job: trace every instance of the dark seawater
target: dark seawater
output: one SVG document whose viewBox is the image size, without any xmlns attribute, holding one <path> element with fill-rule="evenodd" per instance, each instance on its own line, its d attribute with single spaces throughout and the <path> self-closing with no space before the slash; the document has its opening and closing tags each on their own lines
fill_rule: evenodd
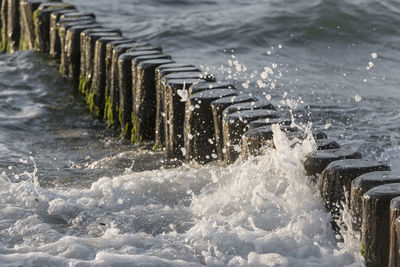
<svg viewBox="0 0 400 267">
<path fill-rule="evenodd" d="M 93 118 L 68 81 L 58 75 L 56 67 L 44 57 L 31 51 L 0 56 L 0 266 L 328 266 L 363 266 L 358 237 L 355 232 L 343 230 L 344 242 L 338 242 L 330 227 L 330 216 L 322 207 L 317 188 L 307 183 L 302 167 L 303 156 L 313 149 L 309 142 L 291 149 L 289 141 L 277 134 L 277 150 L 266 150 L 266 155 L 252 161 L 223 168 L 212 165 L 203 167 L 190 166 L 174 167 L 166 165 L 164 155 L 120 140 L 117 133 L 106 129 L 104 123 Z M 326 128 L 327 135 L 344 146 L 360 151 L 365 158 L 381 160 L 390 163 L 393 170 L 400 170 L 399 70 L 400 10 L 398 1 L 295 1 L 287 0 L 254 1 L 250 4 L 243 1 L 170 1 L 166 0 L 134 1 L 72 1 L 79 9 L 96 13 L 98 21 L 108 26 L 119 28 L 128 36 L 158 44 L 178 62 L 195 64 L 222 80 L 233 80 L 241 91 L 267 99 L 285 109 L 292 108 L 298 123 L 312 122 L 314 128 Z M 345 211 L 343 221 L 347 223 L 349 219 Z"/>
</svg>

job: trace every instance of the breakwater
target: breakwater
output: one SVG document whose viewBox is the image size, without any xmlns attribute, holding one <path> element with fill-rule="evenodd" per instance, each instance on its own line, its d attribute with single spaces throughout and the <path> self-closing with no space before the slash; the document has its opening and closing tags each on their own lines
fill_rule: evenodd
<svg viewBox="0 0 400 267">
<path fill-rule="evenodd" d="M 273 123 L 279 123 L 279 116 L 272 107 L 248 96 L 237 95 L 233 87 L 228 85 L 220 86 L 211 75 L 205 77 L 193 66 L 187 66 L 174 62 L 170 56 L 162 54 L 161 48 L 133 40 L 125 40 L 117 29 L 106 29 L 95 22 L 94 17 L 87 14 L 73 14 L 74 8 L 67 4 L 40 5 L 31 15 L 27 14 L 34 22 L 34 48 L 46 54 L 53 48 L 53 56 L 59 54 L 66 67 L 60 65 L 60 71 L 74 81 L 94 114 L 100 117 L 106 117 L 108 124 L 120 130 L 122 136 L 136 142 L 160 140 L 156 148 L 165 148 L 170 158 L 205 163 L 216 159 L 227 164 L 234 162 L 242 152 L 258 153 L 259 148 L 271 144 L 273 130 L 269 126 Z M 7 23 L 11 20 L 2 46 L 11 53 L 25 42 L 15 37 L 17 32 L 14 18 L 17 17 L 13 3 L 9 2 Z M 324 187 L 328 188 L 324 196 L 328 195 L 330 189 L 340 195 L 341 187 L 347 185 L 356 175 L 332 185 L 330 178 L 324 178 Z M 112 66 L 102 52 L 105 46 L 113 52 L 124 45 L 128 48 L 114 59 L 116 66 Z M 58 46 L 51 40 L 51 20 L 55 16 L 60 45 L 60 53 L 54 48 Z M 375 170 L 387 170 L 387 166 L 376 164 L 368 168 L 356 162 L 352 162 L 357 169 L 363 169 L 358 174 Z M 333 144 L 323 141 L 317 141 L 319 149 L 332 148 Z M 292 127 L 281 127 L 288 135 L 298 136 Z M 329 203 L 343 200 L 343 196 L 325 197 Z M 160 73 L 158 85 L 155 79 L 155 73 Z M 162 73 L 163 69 L 171 69 L 169 74 Z M 260 127 L 249 128 L 257 121 Z M 215 112 L 218 102 L 222 102 L 221 107 Z M 246 135 L 246 141 L 241 141 L 242 135 Z M 114 79 L 107 71 L 115 73 Z M 327 165 L 317 165 L 324 170 Z M 172 68 L 188 68 L 183 71 Z M 29 27 L 19 25 L 21 30 Z M 219 126 L 218 142 L 216 131 Z M 60 13 L 58 20 L 54 13 Z M 238 110 L 230 106 L 238 105 Z M 264 108 L 255 108 L 258 104 Z M 114 84 L 108 88 L 107 83 Z M 337 178 L 331 178 L 335 183 Z M 201 89 L 202 84 L 207 85 Z"/>
</svg>

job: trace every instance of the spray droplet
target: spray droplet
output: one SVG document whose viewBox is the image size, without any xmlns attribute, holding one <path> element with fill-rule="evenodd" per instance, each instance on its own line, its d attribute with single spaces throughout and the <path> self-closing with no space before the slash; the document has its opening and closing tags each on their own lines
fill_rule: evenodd
<svg viewBox="0 0 400 267">
<path fill-rule="evenodd" d="M 331 123 L 328 123 L 324 125 L 324 129 L 326 130 L 330 128 L 332 125 Z"/>
</svg>

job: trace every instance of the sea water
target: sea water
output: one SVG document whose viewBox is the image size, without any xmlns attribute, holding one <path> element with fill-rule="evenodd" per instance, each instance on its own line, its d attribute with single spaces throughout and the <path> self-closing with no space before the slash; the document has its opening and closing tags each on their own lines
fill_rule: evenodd
<svg viewBox="0 0 400 267">
<path fill-rule="evenodd" d="M 276 149 L 265 149 L 262 156 L 227 167 L 186 165 L 172 166 L 168 164 L 163 153 L 152 152 L 150 146 L 135 146 L 119 139 L 118 133 L 106 129 L 104 123 L 92 117 L 72 86 L 56 72 L 56 67 L 48 59 L 31 51 L 0 55 L 0 266 L 323 266 L 362 266 L 359 236 L 351 230 L 348 212 L 344 211 L 341 220 L 341 233 L 331 231 L 331 216 L 324 208 L 316 185 L 305 176 L 303 166 L 305 155 L 315 149 L 314 139 L 289 140 L 274 128 Z M 177 61 L 201 66 L 204 72 L 215 74 L 219 80 L 234 81 L 238 90 L 270 101 L 278 107 L 281 113 L 292 113 L 294 122 L 305 132 L 322 130 L 344 147 L 360 151 L 364 158 L 386 161 L 395 170 L 400 170 L 399 121 L 398 103 L 400 98 L 398 67 L 400 61 L 399 44 L 399 9 L 396 1 L 254 1 L 250 4 L 239 1 L 91 1 L 69 1 L 82 10 L 96 13 L 98 20 L 108 26 L 121 28 L 125 35 L 160 45 Z"/>
</svg>

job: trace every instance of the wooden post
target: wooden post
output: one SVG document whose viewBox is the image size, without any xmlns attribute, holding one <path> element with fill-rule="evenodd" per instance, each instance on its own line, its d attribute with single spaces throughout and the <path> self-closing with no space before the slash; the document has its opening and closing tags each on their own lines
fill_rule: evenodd
<svg viewBox="0 0 400 267">
<path fill-rule="evenodd" d="M 235 89 L 235 87 L 232 83 L 228 82 L 205 82 L 207 83 L 202 83 L 191 86 L 188 91 L 189 95 L 190 96 L 197 93 L 208 90 L 217 89 Z"/>
<path fill-rule="evenodd" d="M 143 60 L 139 63 L 135 62 L 137 67 L 132 69 L 133 73 L 136 68 L 136 74 L 132 73 L 133 78 L 131 80 L 136 80 L 136 84 L 132 86 L 135 90 L 134 97 L 135 95 L 134 105 L 135 121 L 133 121 L 134 128 L 133 128 L 131 140 L 134 142 L 139 142 L 142 140 L 153 141 L 155 137 L 156 108 L 156 96 L 155 73 L 155 69 L 160 66 L 173 63 L 173 61 L 169 59 L 154 59 L 152 60 Z M 139 57 L 135 59 L 141 58 Z"/>
<path fill-rule="evenodd" d="M 60 58 L 61 48 L 61 42 L 59 33 L 61 25 L 73 22 L 82 22 L 86 24 L 93 23 L 95 22 L 95 15 L 92 13 L 85 13 L 75 12 L 74 10 L 70 10 L 60 10 L 52 13 L 50 20 L 50 48 L 49 55 L 57 60 Z M 65 33 L 62 37 L 65 38 Z"/>
<path fill-rule="evenodd" d="M 274 147 L 273 140 L 273 133 L 271 125 L 274 124 L 279 124 L 282 131 L 288 134 L 298 133 L 298 128 L 293 128 L 289 126 L 284 124 L 286 120 L 279 118 L 270 119 L 270 124 L 268 125 L 251 129 L 245 132 L 242 137 L 241 154 L 243 160 L 247 160 L 249 157 L 254 156 L 260 155 L 262 148 L 267 147 Z M 267 118 L 263 121 L 268 120 Z"/>
<path fill-rule="evenodd" d="M 164 109 L 164 91 L 162 86 L 161 81 L 164 75 L 171 73 L 178 72 L 185 72 L 185 70 L 189 72 L 196 71 L 200 72 L 201 71 L 192 65 L 183 64 L 179 63 L 171 63 L 169 64 L 165 64 L 160 66 L 155 69 L 155 77 L 156 99 L 156 111 L 155 134 L 155 143 L 153 149 L 156 150 L 163 149 L 165 144 L 164 123 L 165 110 Z"/>
<path fill-rule="evenodd" d="M 26 50 L 30 50 L 34 49 L 35 43 L 35 31 L 33 13 L 38 9 L 40 5 L 43 1 L 39 0 L 35 1 L 36 0 L 20 0 L 20 5 L 21 27 L 21 33 L 22 33 L 20 41 L 20 48 Z M 4 0 L 3 3 L 8 1 Z"/>
<path fill-rule="evenodd" d="M 366 173 L 376 171 L 385 171 L 390 170 L 389 166 L 383 163 L 359 159 L 345 159 L 332 162 L 326 167 L 321 176 L 321 186 L 320 188 L 321 194 L 325 202 L 325 206 L 335 215 L 339 214 L 342 207 L 341 202 L 345 202 L 345 193 L 350 193 L 352 181 L 359 176 Z"/>
<path fill-rule="evenodd" d="M 7 53 L 8 52 L 12 52 L 10 53 L 16 52 L 19 48 L 20 35 L 21 31 L 20 26 L 20 11 L 19 13 L 20 0 L 5 0 L 3 1 L 8 1 L 7 10 L 8 11 L 7 18 L 7 38 L 8 42 L 6 46 Z"/>
<path fill-rule="evenodd" d="M 253 121 L 248 124 L 248 130 L 252 130 L 258 128 L 275 124 L 285 125 L 289 126 L 291 123 L 292 122 L 288 119 L 282 118 L 271 118 L 273 119 L 268 118 L 266 119 L 261 119 Z"/>
<path fill-rule="evenodd" d="M 155 87 L 159 86 L 159 95 L 161 103 L 160 112 L 156 117 L 156 133 L 157 131 L 157 127 L 161 127 L 160 128 L 158 139 L 163 141 L 156 144 L 160 144 L 162 149 L 163 146 L 166 146 L 167 142 L 169 127 L 168 123 L 167 90 L 167 84 L 169 80 L 176 80 L 183 79 L 188 76 L 185 73 L 197 73 L 197 75 L 195 74 L 196 78 L 201 76 L 200 70 L 192 66 L 187 67 L 183 67 L 165 68 L 159 71 L 159 77 L 156 77 L 156 82 L 159 81 L 159 83 Z M 158 145 L 156 148 L 160 148 L 160 146 Z M 158 120 L 157 118 L 162 119 Z M 169 76 L 174 75 L 171 77 Z M 157 134 L 156 139 L 157 141 Z"/>
<path fill-rule="evenodd" d="M 388 266 L 391 267 L 396 267 L 400 266 L 400 211 L 400 197 L 393 198 L 390 204 L 390 237 L 389 258 L 389 262 Z"/>
<path fill-rule="evenodd" d="M 375 172 L 370 172 L 362 175 L 353 180 L 351 184 L 350 207 L 351 207 L 352 215 L 354 223 L 353 224 L 353 229 L 357 231 L 361 229 L 362 219 L 362 197 L 366 192 L 374 187 L 390 183 L 400 183 L 400 173 L 388 171 L 377 171 Z"/>
<path fill-rule="evenodd" d="M 107 127 L 116 127 L 120 126 L 119 122 L 119 116 L 120 98 L 119 91 L 120 93 L 119 84 L 119 79 L 118 60 L 119 56 L 129 50 L 136 49 L 142 47 L 149 47 L 149 44 L 144 42 L 137 42 L 133 41 L 131 42 L 125 42 L 121 44 L 115 45 L 111 52 L 111 56 L 110 77 L 108 77 L 109 83 L 109 88 L 107 93 L 108 97 L 108 103 L 106 104 L 107 108 L 106 112 L 107 120 Z"/>
<path fill-rule="evenodd" d="M 59 2 L 47 2 L 41 4 L 38 9 L 34 11 L 33 18 L 34 16 L 35 34 L 35 49 L 40 52 L 45 54 L 49 54 L 50 42 L 50 38 L 49 34 L 50 32 L 50 19 L 51 13 L 58 10 L 67 9 L 77 9 L 73 5 L 65 3 Z"/>
<path fill-rule="evenodd" d="M 120 40 L 123 38 L 119 36 L 114 36 L 112 37 L 102 37 L 95 42 L 94 59 L 93 79 L 90 90 L 93 95 L 93 99 L 89 103 L 89 107 L 90 111 L 100 118 L 104 118 L 105 98 L 106 76 L 106 47 L 107 43 L 114 41 Z"/>
<path fill-rule="evenodd" d="M 201 91 L 190 96 L 188 100 L 186 100 L 186 106 L 184 126 L 185 159 L 188 163 L 192 161 L 203 164 L 217 159 L 215 140 L 215 132 L 214 125 L 211 123 L 213 116 L 211 108 L 211 103 L 216 100 L 226 97 L 231 97 L 236 96 L 236 90 L 232 89 L 214 89 Z"/>
<path fill-rule="evenodd" d="M 108 128 L 110 128 L 114 126 L 114 121 L 116 121 L 116 116 L 117 115 L 112 112 L 113 108 L 111 101 L 110 93 L 111 87 L 112 67 L 112 56 L 114 48 L 119 45 L 129 43 L 134 43 L 135 41 L 136 40 L 126 38 L 122 38 L 122 39 L 114 41 L 108 42 L 106 46 L 105 72 L 105 78 L 106 76 L 105 85 L 105 105 L 103 117 L 106 121 L 106 124 Z"/>
<path fill-rule="evenodd" d="M 223 120 L 222 124 L 223 134 L 224 160 L 226 165 L 231 164 L 239 157 L 241 149 L 240 142 L 249 122 L 262 118 L 276 118 L 277 116 L 275 110 L 261 109 L 255 110 L 246 110 L 240 111 L 227 115 Z"/>
<path fill-rule="evenodd" d="M 275 109 L 270 103 L 263 101 L 257 101 L 257 99 L 251 96 L 245 95 L 243 94 L 235 98 L 229 97 L 220 99 L 215 101 L 211 103 L 211 107 L 213 114 L 213 120 L 215 132 L 216 140 L 216 145 L 218 160 L 221 164 L 224 160 L 223 145 L 223 136 L 222 125 L 223 113 L 226 108 L 230 106 L 240 105 L 244 110 L 267 109 Z"/>
<path fill-rule="evenodd" d="M 165 124 L 167 125 L 165 133 L 166 135 L 166 145 L 167 157 L 170 159 L 183 159 L 185 154 L 184 147 L 183 129 L 184 125 L 185 107 L 185 102 L 182 101 L 183 98 L 181 96 L 188 88 L 194 84 L 199 83 L 206 82 L 206 80 L 198 79 L 171 79 L 166 82 L 165 100 L 166 116 Z M 185 73 L 178 73 L 184 76 Z"/>
<path fill-rule="evenodd" d="M 127 139 L 131 139 L 132 128 L 133 106 L 132 83 L 132 60 L 137 57 L 141 56 L 152 55 L 162 55 L 158 50 L 149 50 L 147 51 L 138 51 L 128 52 L 121 55 L 118 59 L 118 70 L 119 92 L 119 120 L 121 128 L 121 137 Z"/>
<path fill-rule="evenodd" d="M 362 255 L 364 255 L 366 267 L 375 267 L 388 266 L 389 262 L 390 230 L 390 204 L 392 199 L 400 196 L 400 183 L 395 183 L 391 184 L 381 185 L 371 189 L 364 194 L 363 199 L 363 211 L 362 234 Z"/>
<path fill-rule="evenodd" d="M 95 42 L 99 39 L 105 37 L 121 37 L 121 31 L 116 29 L 89 29 L 91 30 L 86 30 L 81 33 L 81 44 L 84 46 L 81 46 L 81 51 L 84 51 L 84 57 L 80 56 L 85 60 L 83 62 L 81 59 L 81 70 L 80 77 L 83 77 L 81 85 L 80 90 L 89 106 L 93 107 L 94 97 L 94 93 L 91 91 L 92 87 L 93 76 L 94 66 L 94 58 Z M 82 67 L 82 63 L 85 65 Z M 82 38 L 84 39 L 82 43 Z"/>
<path fill-rule="evenodd" d="M 80 60 L 81 56 L 80 41 L 80 35 L 84 30 L 93 29 L 98 29 L 102 27 L 97 24 L 88 24 L 71 26 L 72 22 L 71 24 L 65 24 L 60 27 L 59 35 L 60 37 L 61 48 L 60 72 L 69 77 L 74 85 L 75 87 L 79 87 L 80 77 Z"/>
<path fill-rule="evenodd" d="M 306 156 L 306 160 L 305 160 L 304 164 L 306 175 L 311 176 L 315 176 L 322 173 L 327 166 L 332 162 L 344 159 L 361 159 L 361 154 L 358 152 L 349 150 L 341 149 L 332 149 L 328 150 L 317 151 Z"/>
</svg>

